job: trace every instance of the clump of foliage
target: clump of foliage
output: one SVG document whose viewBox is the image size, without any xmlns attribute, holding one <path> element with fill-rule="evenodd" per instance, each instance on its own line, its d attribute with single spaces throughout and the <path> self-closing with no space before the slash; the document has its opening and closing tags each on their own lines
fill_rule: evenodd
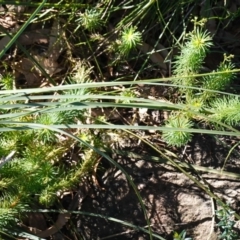
<svg viewBox="0 0 240 240">
<path fill-rule="evenodd" d="M 0 227 L 1 231 L 8 232 L 14 225 L 18 224 L 26 211 L 37 206 L 41 206 L 46 208 L 53 206 L 60 194 L 67 190 L 74 190 L 85 175 L 92 171 L 96 161 L 99 157 L 94 151 L 78 143 L 73 139 L 52 131 L 46 126 L 57 124 L 71 124 L 86 121 L 88 114 L 86 110 L 61 110 L 60 106 L 59 108 L 54 108 L 53 112 L 41 112 L 36 111 L 35 113 L 21 116 L 14 119 L 16 121 L 28 123 L 44 124 L 46 127 L 39 130 L 30 129 L 27 131 L 9 131 L 0 133 L 0 156 L 6 156 L 12 151 L 16 152 L 12 159 L 0 168 L 1 181 L 0 179 Z M 72 83 L 85 82 L 89 81 L 89 76 L 90 72 L 83 63 L 77 65 L 75 73 L 68 79 Z M 80 149 L 79 156 L 73 163 L 64 156 L 70 151 L 74 151 L 75 146 Z M 98 137 L 89 133 L 85 133 L 88 137 L 85 141 L 97 147 L 101 147 Z M 86 95 L 90 92 L 83 88 L 79 90 L 67 90 L 62 93 L 62 96 L 67 95 L 74 95 L 79 94 Z M 58 104 L 66 104 L 75 100 L 64 98 Z M 82 132 L 74 132 L 74 130 L 68 130 L 79 137 L 84 136 Z M 11 111 L 17 113 L 21 110 L 17 109 Z"/>
<path fill-rule="evenodd" d="M 4 76 L 0 76 L 0 87 L 3 89 L 8 90 L 12 90 L 14 86 L 14 83 L 13 76 L 12 76 L 9 74 L 8 74 Z"/>
<path fill-rule="evenodd" d="M 229 209 L 222 208 L 216 211 L 216 217 L 217 217 L 219 221 L 217 225 L 217 226 L 221 228 L 222 232 L 220 236 L 219 235 L 220 239 L 230 240 L 234 240 L 239 239 L 239 237 L 237 233 L 233 230 L 233 228 L 236 222 L 234 220 L 234 214 L 235 212 Z"/>
<path fill-rule="evenodd" d="M 209 32 L 203 30 L 204 20 L 198 21 L 194 19 L 194 30 L 188 34 L 186 38 L 186 43 L 182 45 L 180 54 L 176 59 L 174 63 L 174 74 L 173 83 L 179 86 L 181 97 L 181 101 L 187 106 L 182 110 L 174 111 L 167 121 L 165 126 L 171 130 L 163 130 L 163 139 L 170 145 L 179 147 L 184 145 L 191 140 L 192 134 L 188 132 L 194 125 L 194 120 L 199 120 L 198 115 L 206 114 L 208 121 L 221 122 L 234 126 L 240 119 L 239 111 L 240 107 L 239 102 L 239 98 L 235 97 L 222 97 L 215 91 L 222 91 L 226 89 L 236 76 L 233 70 L 235 65 L 231 62 L 232 56 L 228 56 L 224 55 L 224 59 L 216 70 L 207 74 L 208 75 L 201 76 L 201 69 L 203 66 L 204 60 L 213 44 L 212 39 Z M 178 128 L 178 130 L 174 130 L 174 128 Z"/>
<path fill-rule="evenodd" d="M 93 31 L 98 30 L 103 24 L 103 20 L 101 19 L 102 13 L 99 9 L 93 8 L 89 9 L 85 9 L 87 10 L 83 13 L 82 12 L 78 21 L 80 22 L 81 26 L 83 26 L 86 30 Z"/>
<path fill-rule="evenodd" d="M 176 146 L 180 146 L 186 144 L 191 138 L 192 134 L 191 133 L 179 130 L 177 131 L 164 131 L 163 133 L 163 137 L 165 141 L 172 145 Z M 187 117 L 182 114 L 180 114 L 174 115 L 173 113 L 173 115 L 169 117 L 168 121 L 165 126 L 165 127 L 172 128 L 177 128 L 184 129 L 190 128 L 194 125 L 193 124 Z"/>
<path fill-rule="evenodd" d="M 141 34 L 137 29 L 137 28 L 132 26 L 127 28 L 126 28 L 121 32 L 119 46 L 118 46 L 120 54 L 127 57 L 131 50 L 135 48 L 142 43 L 142 38 Z"/>
</svg>

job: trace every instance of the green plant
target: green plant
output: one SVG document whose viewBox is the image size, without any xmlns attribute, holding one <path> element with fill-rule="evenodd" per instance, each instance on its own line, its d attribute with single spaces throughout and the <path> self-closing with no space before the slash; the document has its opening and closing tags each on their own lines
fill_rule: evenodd
<svg viewBox="0 0 240 240">
<path fill-rule="evenodd" d="M 184 230 L 180 233 L 174 232 L 174 237 L 173 235 L 174 239 L 172 240 L 192 240 L 192 238 L 186 237 L 186 233 L 187 234 L 185 230 Z"/>
<path fill-rule="evenodd" d="M 103 20 L 101 19 L 102 15 L 102 12 L 97 9 L 92 8 L 90 9 L 86 9 L 86 11 L 80 15 L 79 21 L 82 26 L 86 29 L 90 31 L 94 31 L 100 28 L 103 24 Z"/>
<path fill-rule="evenodd" d="M 234 57 L 232 55 L 226 56 L 226 54 L 224 54 L 224 58 L 223 62 L 221 62 L 217 70 L 215 71 L 220 73 L 222 74 L 212 75 L 207 75 L 207 76 L 203 78 L 203 88 L 206 89 L 218 91 L 222 91 L 226 89 L 230 84 L 232 81 L 236 76 L 232 71 L 234 68 L 235 67 L 233 63 L 231 63 L 231 59 Z M 202 99 L 205 101 L 206 101 L 210 98 L 216 96 L 216 93 L 207 91 L 204 91 L 202 95 Z"/>
<path fill-rule="evenodd" d="M 216 225 L 222 229 L 222 232 L 220 236 L 220 239 L 229 240 L 234 240 L 239 239 L 239 237 L 237 233 L 233 230 L 233 228 L 236 222 L 234 220 L 234 214 L 235 212 L 229 209 L 223 208 L 222 208 L 216 211 L 216 217 L 217 217 L 219 221 Z"/>
<path fill-rule="evenodd" d="M 193 31 L 186 35 L 186 43 L 181 46 L 181 53 L 176 59 L 174 63 L 175 66 L 174 71 L 174 75 L 177 77 L 172 81 L 178 85 L 189 86 L 195 86 L 197 80 L 194 75 L 198 74 L 208 51 L 212 44 L 210 35 L 207 31 L 203 31 L 201 27 L 196 26 Z M 187 91 L 192 91 L 189 89 L 184 89 L 186 93 L 191 94 Z"/>
<path fill-rule="evenodd" d="M 47 208 L 53 205 L 57 199 L 57 192 L 61 192 L 65 190 L 74 188 L 83 176 L 92 171 L 94 164 L 98 157 L 93 150 L 90 153 L 88 148 L 82 148 L 82 161 L 79 160 L 75 166 L 67 166 L 63 164 L 58 165 L 64 155 L 69 151 L 70 146 L 76 144 L 72 138 L 67 138 L 47 127 L 49 126 L 63 124 L 71 124 L 86 120 L 87 115 L 85 115 L 84 110 L 78 110 L 75 108 L 71 108 L 71 103 L 76 102 L 79 96 L 85 98 L 92 90 L 83 88 L 62 90 L 62 99 L 57 101 L 52 101 L 53 107 L 46 102 L 46 108 L 44 109 L 44 103 L 35 107 L 30 106 L 23 109 L 14 107 L 15 100 L 10 98 L 5 102 L 3 94 L 1 100 L 3 103 L 2 107 L 8 104 L 14 108 L 5 112 L 6 117 L 2 114 L 2 119 L 11 119 L 6 116 L 14 115 L 13 119 L 16 122 L 28 124 L 29 123 L 46 126 L 40 129 L 29 129 L 26 131 L 16 132 L 12 131 L 0 133 L 1 139 L 1 143 L 0 152 L 1 156 L 7 156 L 13 149 L 16 153 L 12 161 L 5 164 L 0 170 L 1 175 L 0 190 L 0 216 L 1 222 L 0 229 L 10 233 L 12 228 L 21 220 L 25 212 L 34 205 L 41 204 Z M 74 72 L 69 79 L 72 85 L 81 82 L 88 82 L 91 69 L 86 68 L 84 64 L 78 63 Z M 91 143 L 97 146 L 98 139 L 95 135 Z M 40 105 L 43 106 L 42 110 L 48 111 L 40 111 Z M 65 110 L 62 110 L 61 106 L 66 106 Z M 19 100 L 22 104 L 24 104 L 24 100 Z M 89 137 L 94 135 L 88 133 Z"/>
<path fill-rule="evenodd" d="M 10 90 L 14 89 L 14 79 L 12 75 L 8 74 L 5 76 L 0 76 L 0 86 L 3 88 L 1 89 Z"/>
<path fill-rule="evenodd" d="M 186 107 L 174 114 L 167 121 L 165 126 L 173 130 L 163 130 L 163 138 L 169 145 L 178 146 L 186 145 L 187 142 L 191 140 L 192 134 L 179 130 L 175 132 L 174 128 L 192 129 L 193 125 L 193 120 L 204 120 L 209 122 L 213 121 L 233 125 L 240 120 L 237 110 L 239 108 L 236 98 L 221 97 L 216 91 L 221 91 L 226 89 L 230 84 L 236 75 L 233 71 L 234 65 L 231 61 L 232 57 L 224 55 L 224 59 L 220 64 L 217 70 L 202 76 L 200 73 L 205 58 L 212 44 L 212 40 L 209 32 L 201 30 L 204 20 L 197 22 L 197 19 L 194 19 L 194 28 L 192 32 L 187 34 L 186 43 L 181 46 L 181 52 L 174 63 L 175 65 L 173 83 L 179 86 L 181 97 L 184 101 L 183 103 Z M 204 113 L 207 118 L 204 119 Z"/>
<path fill-rule="evenodd" d="M 236 126 L 239 122 L 240 118 L 240 108 L 239 97 L 235 96 L 223 96 L 225 97 L 215 99 L 215 100 L 210 103 L 210 110 L 213 114 L 212 113 L 211 118 L 217 121 L 222 122 L 228 124 L 232 126 Z"/>
<path fill-rule="evenodd" d="M 181 130 L 179 131 L 163 131 L 163 135 L 162 136 L 167 143 L 171 145 L 179 147 L 180 146 L 187 144 L 187 142 L 191 139 L 192 135 L 191 133 L 182 131 Z M 172 129 L 176 128 L 185 129 L 191 128 L 193 125 L 193 123 L 186 117 L 180 113 L 181 114 L 175 115 L 170 116 L 168 120 L 165 125 L 165 127 Z"/>
<path fill-rule="evenodd" d="M 125 27 L 123 31 L 121 32 L 119 46 L 119 50 L 120 54 L 127 57 L 131 50 L 135 48 L 142 43 L 142 39 L 141 34 L 138 30 L 137 32 L 137 28 L 133 26 L 129 27 Z"/>
</svg>

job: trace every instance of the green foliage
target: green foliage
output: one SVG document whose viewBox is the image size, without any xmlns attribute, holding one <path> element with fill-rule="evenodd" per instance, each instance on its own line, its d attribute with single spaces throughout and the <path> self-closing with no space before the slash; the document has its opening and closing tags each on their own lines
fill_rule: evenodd
<svg viewBox="0 0 240 240">
<path fill-rule="evenodd" d="M 82 26 L 86 29 L 90 31 L 94 31 L 98 29 L 102 26 L 103 22 L 101 18 L 102 16 L 102 12 L 98 10 L 100 9 L 90 8 L 92 9 L 87 9 L 85 12 L 80 15 L 80 17 L 79 21 Z"/>
<path fill-rule="evenodd" d="M 229 125 L 234 126 L 238 125 L 240 120 L 240 104 L 239 97 L 221 97 L 223 98 L 218 98 L 211 102 L 210 106 L 211 108 L 210 109 L 213 113 L 211 116 L 212 119 L 217 121 L 225 123 Z"/>
<path fill-rule="evenodd" d="M 174 239 L 172 240 L 192 240 L 192 238 L 186 237 L 186 231 L 184 230 L 180 233 L 174 232 L 174 237 L 173 235 Z"/>
<path fill-rule="evenodd" d="M 182 99 L 185 99 L 186 108 L 177 114 L 174 114 L 178 117 L 170 117 L 166 123 L 166 127 L 177 128 L 175 127 L 190 129 L 193 125 L 190 119 L 199 119 L 198 114 L 206 113 L 208 118 L 214 121 L 222 122 L 233 126 L 240 120 L 238 98 L 220 97 L 215 91 L 222 91 L 227 89 L 227 88 L 236 76 L 233 72 L 234 66 L 231 62 L 232 56 L 228 56 L 224 55 L 224 59 L 216 70 L 204 76 L 200 75 L 204 60 L 212 44 L 212 39 L 207 31 L 202 30 L 203 21 L 198 22 L 194 18 L 194 28 L 191 33 L 187 34 L 186 43 L 182 45 L 180 55 L 176 58 L 174 71 L 175 77 L 172 81 L 179 86 Z M 163 131 L 163 138 L 169 145 L 178 146 L 182 146 L 191 140 L 192 134 L 182 131 Z M 210 111 L 204 111 L 210 108 Z"/>
<path fill-rule="evenodd" d="M 65 148 L 63 143 L 58 143 L 55 146 L 53 141 L 47 143 L 39 141 L 37 132 L 33 134 L 36 138 L 23 147 L 23 149 L 18 151 L 19 157 L 4 165 L 0 170 L 1 177 L 0 186 L 1 193 L 0 196 L 1 200 L 0 207 L 0 219 L 5 219 L 1 223 L 1 228 L 6 227 L 11 223 L 16 222 L 17 218 L 16 214 L 19 214 L 31 204 L 41 203 L 44 207 L 49 207 L 53 205 L 57 198 L 57 192 L 61 192 L 72 188 L 77 185 L 83 176 L 91 171 L 98 157 L 92 150 L 87 149 L 82 154 L 81 162 L 79 158 L 79 163 L 72 168 L 69 165 L 68 170 L 62 167 L 59 167 L 57 163 L 60 159 L 63 152 L 68 150 L 68 142 Z M 20 140 L 24 134 L 19 135 Z M 21 140 L 16 146 L 21 143 Z"/>
<path fill-rule="evenodd" d="M 192 134 L 188 132 L 177 130 L 179 131 L 164 130 L 162 136 L 165 141 L 170 145 L 179 147 L 186 144 L 191 138 Z M 174 115 L 170 116 L 166 124 L 165 123 L 165 127 L 170 128 L 178 128 L 187 129 L 192 127 L 193 125 L 193 123 L 189 121 L 189 119 L 184 116 L 185 115 L 179 114 L 175 116 Z"/>
<path fill-rule="evenodd" d="M 186 44 L 182 45 L 181 50 L 181 52 L 179 56 L 177 56 L 176 60 L 174 63 L 175 67 L 174 71 L 174 75 L 177 77 L 172 81 L 177 84 L 187 86 L 194 86 L 196 83 L 196 79 L 193 75 L 197 74 L 199 72 L 207 53 L 212 45 L 210 34 L 207 31 L 203 32 L 198 26 L 197 28 L 187 35 L 186 40 L 187 40 Z"/>
<path fill-rule="evenodd" d="M 125 89 L 121 92 L 121 96 L 132 98 L 136 97 L 136 95 L 132 89 L 128 88 L 129 89 Z M 130 100 L 127 100 L 123 101 L 117 101 L 119 102 L 126 103 L 130 103 Z"/>
<path fill-rule="evenodd" d="M 207 75 L 207 76 L 202 78 L 204 82 L 202 87 L 205 89 L 220 91 L 224 90 L 229 86 L 232 81 L 236 76 L 237 75 L 233 72 L 232 71 L 234 68 L 234 64 L 231 63 L 231 59 L 233 56 L 231 55 L 227 57 L 228 56 L 224 55 L 224 61 L 220 63 L 220 65 L 216 71 L 217 74 L 219 72 L 220 74 Z M 211 96 L 217 95 L 216 94 L 212 92 L 204 91 L 202 97 L 204 100 L 208 100 Z M 213 73 L 215 73 L 214 70 Z"/>
<path fill-rule="evenodd" d="M 129 27 L 126 27 L 121 33 L 119 46 L 119 50 L 120 54 L 124 56 L 128 56 L 131 50 L 135 48 L 142 43 L 142 39 L 141 34 L 138 30 L 137 32 L 137 28 L 133 26 Z"/>
<path fill-rule="evenodd" d="M 90 82 L 89 77 L 92 71 L 92 67 L 88 67 L 86 63 L 82 61 L 79 61 L 76 65 L 73 74 L 68 77 L 68 83 L 71 84 L 86 83 Z M 86 116 L 86 110 L 78 110 L 72 109 L 70 110 L 62 111 L 58 112 L 59 122 L 59 123 L 68 124 L 75 123 L 79 121 L 84 122 L 85 122 Z M 86 96 L 86 100 L 84 101 L 88 101 L 90 99 L 87 99 L 87 95 L 91 94 L 93 90 L 88 88 L 79 88 L 75 89 L 67 90 L 63 91 L 63 95 L 69 95 L 76 96 L 76 98 L 72 98 L 68 99 L 69 98 L 59 100 L 60 103 L 69 103 L 71 104 L 67 106 L 72 107 L 71 103 L 74 102 L 73 106 L 77 104 L 81 104 L 81 102 L 79 102 L 78 96 Z"/>
<path fill-rule="evenodd" d="M 93 151 L 81 145 L 81 156 L 75 164 L 60 163 L 63 157 L 76 143 L 70 138 L 64 137 L 46 128 L 39 129 L 41 130 L 15 131 L 4 132 L 0 133 L 0 156 L 7 156 L 12 150 L 16 151 L 16 155 L 14 156 L 13 160 L 5 164 L 0 170 L 1 179 L 0 182 L 0 220 L 2 220 L 0 224 L 0 229 L 5 229 L 9 226 L 13 225 L 20 221 L 24 211 L 32 206 L 41 204 L 44 208 L 53 206 L 57 199 L 59 193 L 76 187 L 80 182 L 82 177 L 92 171 L 99 156 Z M 79 89 L 66 90 L 62 91 L 62 96 L 75 96 L 69 99 L 65 98 L 60 99 L 56 108 L 51 113 L 51 107 L 46 111 L 35 111 L 31 114 L 27 114 L 15 119 L 21 122 L 42 124 L 46 126 L 62 124 L 69 124 L 81 122 L 85 123 L 88 116 L 85 110 L 80 110 L 74 109 L 75 104 L 83 104 L 79 101 L 78 96 L 86 96 L 83 102 L 90 100 L 86 97 L 93 91 L 88 88 L 77 88 Z M 72 84 L 89 82 L 89 77 L 91 70 L 85 63 L 79 62 L 68 80 Z M 100 146 L 98 137 L 93 134 L 87 129 L 84 134 L 88 137 L 87 141 L 97 147 Z M 69 110 L 61 111 L 61 105 L 68 107 L 73 107 Z M 17 113 L 19 109 L 13 109 L 12 112 Z M 79 135 L 83 134 L 82 131 Z"/>
<path fill-rule="evenodd" d="M 239 237 L 237 233 L 233 230 L 233 228 L 236 222 L 232 219 L 234 219 L 234 214 L 235 212 L 229 209 L 228 209 L 223 208 L 216 211 L 216 216 L 219 220 L 218 224 L 216 225 L 219 226 L 222 230 L 222 232 L 220 236 L 220 239 L 229 240 L 234 240 L 239 239 Z"/>
<path fill-rule="evenodd" d="M 12 75 L 8 74 L 4 76 L 1 76 L 0 79 L 0 85 L 2 89 L 7 90 L 12 90 L 14 87 L 14 79 Z"/>
<path fill-rule="evenodd" d="M 20 217 L 18 216 L 21 215 L 23 216 L 24 212 L 25 209 L 29 207 L 27 204 L 25 204 L 21 203 L 19 198 L 17 195 L 14 197 L 8 194 L 6 194 L 1 197 L 0 198 L 0 229 L 7 229 L 11 227 L 16 226 L 17 221 L 16 217 Z"/>
<path fill-rule="evenodd" d="M 60 115 L 59 114 L 54 112 L 55 113 L 44 113 L 39 115 L 41 116 L 38 117 L 36 122 L 40 124 L 48 125 L 61 124 L 62 122 L 60 118 L 59 120 Z M 54 142 L 57 140 L 56 135 L 54 132 L 46 128 L 45 129 L 37 130 L 37 134 L 36 135 L 38 140 L 44 143 L 50 142 Z"/>
</svg>

